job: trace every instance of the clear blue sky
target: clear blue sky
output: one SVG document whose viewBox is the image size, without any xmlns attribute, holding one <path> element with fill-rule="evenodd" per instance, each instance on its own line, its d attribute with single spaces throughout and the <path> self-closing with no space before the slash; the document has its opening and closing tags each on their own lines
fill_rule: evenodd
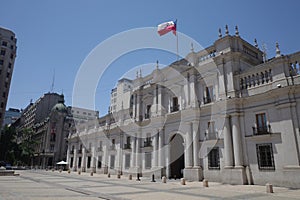
<svg viewBox="0 0 300 200">
<path fill-rule="evenodd" d="M 55 80 L 54 91 L 59 93 L 64 92 L 67 106 L 72 104 L 72 92 L 75 76 L 81 64 L 92 49 L 109 37 L 120 32 L 135 28 L 148 27 L 154 27 L 158 24 L 167 20 L 178 19 L 178 30 L 183 33 L 193 38 L 205 47 L 209 46 L 218 38 L 218 27 L 222 28 L 224 34 L 224 27 L 227 23 L 233 35 L 235 25 L 239 26 L 240 35 L 251 44 L 256 37 L 260 45 L 264 42 L 267 46 L 269 58 L 275 55 L 275 42 L 279 41 L 281 52 L 285 54 L 300 51 L 300 28 L 299 24 L 300 16 L 300 2 L 296 0 L 278 1 L 261 1 L 257 0 L 251 1 L 221 1 L 211 0 L 207 1 L 193 0 L 170 1 L 154 0 L 149 1 L 131 0 L 125 1 L 75 0 L 28 0 L 24 1 L 18 0 L 0 0 L 1 9 L 0 16 L 0 26 L 14 31 L 18 40 L 17 56 L 9 96 L 8 107 L 22 108 L 26 107 L 31 99 L 35 100 L 51 89 L 53 72 L 55 68 Z M 96 93 L 96 108 L 102 115 L 106 113 L 109 102 L 109 95 L 116 82 L 124 73 L 123 67 L 134 67 L 147 63 L 153 63 L 158 59 L 162 63 L 167 64 L 175 61 L 176 57 L 159 51 L 146 50 L 139 52 L 131 53 L 118 59 L 113 64 L 117 70 L 107 71 L 103 80 L 99 83 Z"/>
</svg>

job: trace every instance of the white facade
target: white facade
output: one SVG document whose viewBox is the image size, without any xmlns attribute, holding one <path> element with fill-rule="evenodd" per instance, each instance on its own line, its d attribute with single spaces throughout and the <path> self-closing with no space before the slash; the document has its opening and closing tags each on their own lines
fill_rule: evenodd
<svg viewBox="0 0 300 200">
<path fill-rule="evenodd" d="M 120 110 L 124 109 L 128 109 L 130 105 L 130 95 L 132 91 L 133 85 L 131 80 L 124 78 L 123 78 L 118 81 L 117 87 L 116 87 L 111 91 L 110 110 L 110 112 L 114 113 Z"/>
<path fill-rule="evenodd" d="M 138 77 L 132 81 L 132 89 L 124 93 L 124 97 L 118 98 L 122 103 L 120 108 L 96 121 L 91 121 L 77 128 L 77 133 L 70 136 L 68 146 L 68 162 L 72 169 L 86 171 L 91 170 L 101 173 L 139 174 L 143 176 L 149 176 L 154 173 L 156 177 L 166 176 L 170 178 L 184 177 L 189 180 L 199 181 L 204 178 L 213 181 L 236 184 L 265 184 L 269 182 L 274 185 L 300 188 L 300 145 L 299 125 L 300 101 L 300 87 L 299 68 L 300 52 L 288 55 L 281 55 L 277 45 L 276 57 L 264 62 L 262 51 L 245 41 L 237 34 L 233 36 L 227 34 L 215 41 L 213 45 L 199 52 L 192 52 L 184 59 L 176 62 L 162 69 L 157 68 L 152 73 L 145 77 Z"/>
</svg>

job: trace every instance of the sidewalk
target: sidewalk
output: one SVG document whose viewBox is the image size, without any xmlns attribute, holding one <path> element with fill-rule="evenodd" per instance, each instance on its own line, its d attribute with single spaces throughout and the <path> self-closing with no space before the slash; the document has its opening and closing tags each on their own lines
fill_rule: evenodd
<svg viewBox="0 0 300 200">
<path fill-rule="evenodd" d="M 123 176 L 119 180 L 114 174 L 109 179 L 107 175 L 99 174 L 95 174 L 91 177 L 89 173 L 82 173 L 79 175 L 75 171 L 69 174 L 65 171 L 61 172 L 56 171 L 34 170 L 27 170 L 25 171 L 17 171 L 21 176 L 4 176 L 0 177 L 0 200 L 48 200 L 52 199 L 59 200 L 77 200 L 85 199 L 89 200 L 110 199 L 114 200 L 129 199 L 135 200 L 140 199 L 150 200 L 159 199 L 167 200 L 186 199 L 196 200 L 203 199 L 293 199 L 300 199 L 300 190 L 291 189 L 279 187 L 274 187 L 274 193 L 266 193 L 266 186 L 250 185 L 230 185 L 212 182 L 209 182 L 209 187 L 203 187 L 202 182 L 186 182 L 186 185 L 181 185 L 179 180 L 167 180 L 167 183 L 162 183 L 160 179 L 153 183 L 149 178 L 142 177 L 140 181 L 136 181 L 136 177 L 129 181 L 127 176 Z"/>
</svg>

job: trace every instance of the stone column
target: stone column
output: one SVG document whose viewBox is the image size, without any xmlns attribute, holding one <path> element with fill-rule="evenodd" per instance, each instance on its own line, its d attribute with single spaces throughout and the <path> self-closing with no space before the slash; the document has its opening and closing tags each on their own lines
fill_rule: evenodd
<svg viewBox="0 0 300 200">
<path fill-rule="evenodd" d="M 224 135 L 224 145 L 225 163 L 225 167 L 230 168 L 233 166 L 233 152 L 232 141 L 232 137 L 230 129 L 229 116 L 226 116 L 225 118 L 225 122 L 223 131 Z"/>
<path fill-rule="evenodd" d="M 157 94 L 158 102 L 158 108 L 157 112 L 160 117 L 162 114 L 162 106 L 163 108 L 162 101 L 162 86 L 160 85 L 158 85 L 158 96 Z"/>
<path fill-rule="evenodd" d="M 105 141 L 104 156 L 104 160 L 103 158 L 104 164 L 104 174 L 107 174 L 108 172 L 108 163 L 109 157 L 108 159 L 109 153 L 109 151 L 108 153 L 109 149 L 110 141 L 106 140 L 103 141 Z"/>
<path fill-rule="evenodd" d="M 81 171 L 84 172 L 86 171 L 86 150 L 84 146 L 82 149 L 82 158 L 81 167 Z"/>
<path fill-rule="evenodd" d="M 185 153 L 186 159 L 185 168 L 192 168 L 193 166 L 193 159 L 192 146 L 193 148 L 192 135 L 193 131 L 192 130 L 192 123 L 190 123 L 190 132 L 189 130 L 186 134 L 185 147 Z"/>
<path fill-rule="evenodd" d="M 164 129 L 163 129 L 157 134 L 159 134 L 158 139 L 158 166 L 160 167 L 164 167 L 164 155 L 165 157 L 163 149 L 164 141 Z"/>
<path fill-rule="evenodd" d="M 73 154 L 74 152 L 73 163 L 73 169 L 72 167 L 73 171 L 75 171 L 77 170 L 77 162 L 78 164 L 77 157 L 77 150 L 76 146 L 78 145 L 74 145 L 74 150 Z"/>
<path fill-rule="evenodd" d="M 92 172 L 96 172 L 96 168 L 95 155 L 96 157 L 95 153 L 96 155 L 95 150 L 95 146 L 94 146 L 92 147 L 91 148 L 91 155 L 92 153 L 91 157 L 92 155 L 91 160 L 91 164 Z"/>
<path fill-rule="evenodd" d="M 151 109 L 151 116 L 156 116 L 157 110 L 158 109 L 157 106 L 157 91 L 155 86 L 153 93 L 153 101 L 152 105 L 156 107 L 152 108 Z"/>
<path fill-rule="evenodd" d="M 141 138 L 137 137 L 136 142 L 136 163 L 137 169 L 141 169 L 141 157 L 140 152 Z"/>
<path fill-rule="evenodd" d="M 235 167 L 242 167 L 243 165 L 243 152 L 241 139 L 240 126 L 239 121 L 239 117 L 237 114 L 232 116 L 232 127 L 233 143 L 234 155 Z"/>
<path fill-rule="evenodd" d="M 71 145 L 68 145 L 67 150 L 67 155 L 66 162 L 68 163 L 69 169 L 70 167 L 70 151 Z M 43 160 L 43 166 L 46 167 L 46 160 L 44 155 Z"/>
<path fill-rule="evenodd" d="M 200 168 L 199 152 L 199 141 L 198 126 L 198 122 L 194 121 L 196 122 L 192 122 L 193 144 L 193 156 L 194 168 Z"/>
<path fill-rule="evenodd" d="M 158 142 L 158 133 L 156 133 L 153 137 L 152 142 L 153 140 L 153 144 L 152 159 L 152 167 L 157 167 L 158 155 L 158 146 L 157 148 Z"/>
<path fill-rule="evenodd" d="M 190 84 L 189 82 L 190 90 L 190 101 L 191 107 L 195 107 L 195 99 L 196 101 L 195 94 L 195 84 L 194 79 L 195 79 L 194 75 L 191 75 L 190 78 Z"/>
<path fill-rule="evenodd" d="M 135 147 L 136 149 L 135 145 L 136 141 L 136 137 L 131 137 L 131 144 L 132 142 L 131 149 L 132 147 L 131 151 L 132 149 L 131 158 L 131 167 L 135 167 L 136 165 L 135 160 L 136 162 L 135 153 Z"/>
<path fill-rule="evenodd" d="M 142 115 L 141 108 L 141 100 L 140 91 L 138 91 L 137 98 L 137 105 L 136 103 L 137 112 L 136 121 L 140 121 L 140 115 Z"/>
<path fill-rule="evenodd" d="M 131 118 L 136 119 L 136 94 L 133 94 L 133 117 Z"/>
</svg>

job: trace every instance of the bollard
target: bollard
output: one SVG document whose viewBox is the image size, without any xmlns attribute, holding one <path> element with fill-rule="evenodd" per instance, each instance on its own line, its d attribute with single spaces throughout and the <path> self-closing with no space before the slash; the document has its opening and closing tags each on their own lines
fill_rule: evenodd
<svg viewBox="0 0 300 200">
<path fill-rule="evenodd" d="M 128 179 L 131 180 L 132 180 L 132 176 L 133 175 L 129 174 Z"/>
<path fill-rule="evenodd" d="M 70 168 L 68 171 L 69 175 L 71 172 Z"/>
<path fill-rule="evenodd" d="M 155 180 L 155 176 L 156 175 L 152 174 L 152 178 L 151 182 L 157 182 Z"/>
<path fill-rule="evenodd" d="M 269 193 L 273 193 L 273 185 L 268 183 L 266 185 L 266 192 Z"/>
<path fill-rule="evenodd" d="M 91 171 L 90 174 L 90 176 L 93 176 L 93 171 Z"/>
<path fill-rule="evenodd" d="M 162 183 L 166 183 L 166 177 L 164 175 L 162 178 Z"/>
<path fill-rule="evenodd" d="M 54 172 L 54 169 L 52 169 L 52 172 Z"/>
<path fill-rule="evenodd" d="M 110 178 L 110 173 L 108 173 L 107 177 Z"/>
<path fill-rule="evenodd" d="M 78 175 L 82 174 L 81 173 L 80 169 L 79 171 L 78 169 Z"/>
<path fill-rule="evenodd" d="M 186 185 L 186 183 L 185 178 L 181 178 L 181 185 Z"/>
<path fill-rule="evenodd" d="M 62 171 L 62 169 L 59 169 L 60 174 Z"/>
<path fill-rule="evenodd" d="M 137 177 L 136 181 L 140 181 L 140 175 L 141 174 L 137 173 Z"/>
<path fill-rule="evenodd" d="M 203 187 L 208 187 L 208 180 L 204 179 L 203 182 Z"/>
<path fill-rule="evenodd" d="M 118 172 L 117 177 L 119 180 L 121 177 L 121 176 Z"/>
<path fill-rule="evenodd" d="M 177 176 L 175 174 L 174 176 L 174 180 L 176 180 Z"/>
</svg>

